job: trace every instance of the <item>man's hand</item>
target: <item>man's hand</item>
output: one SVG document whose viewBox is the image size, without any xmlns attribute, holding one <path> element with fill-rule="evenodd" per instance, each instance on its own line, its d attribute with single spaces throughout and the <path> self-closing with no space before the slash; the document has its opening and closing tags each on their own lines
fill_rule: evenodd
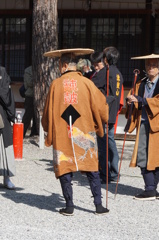
<svg viewBox="0 0 159 240">
<path fill-rule="evenodd" d="M 138 102 L 138 99 L 133 95 L 129 95 L 128 97 L 127 95 L 126 101 L 128 105 L 129 105 L 134 102 Z"/>
<path fill-rule="evenodd" d="M 147 104 L 146 98 L 143 98 L 139 96 L 133 95 L 129 95 L 126 99 L 127 104 L 129 105 L 134 102 L 138 102 L 141 106 L 140 107 L 148 105 Z"/>
</svg>

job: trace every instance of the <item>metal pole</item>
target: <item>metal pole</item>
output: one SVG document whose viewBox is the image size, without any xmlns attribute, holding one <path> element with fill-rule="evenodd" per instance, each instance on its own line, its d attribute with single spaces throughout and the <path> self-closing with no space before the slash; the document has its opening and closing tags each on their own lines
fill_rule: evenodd
<svg viewBox="0 0 159 240">
<path fill-rule="evenodd" d="M 106 208 L 108 208 L 108 132 L 109 128 L 108 121 L 106 125 L 107 125 L 107 133 L 106 137 L 107 135 L 106 140 Z M 109 65 L 107 65 L 107 96 L 109 96 Z"/>
<path fill-rule="evenodd" d="M 41 122 L 42 116 L 40 116 L 39 122 L 40 120 L 39 125 L 39 147 L 40 149 L 44 149 L 44 132 Z"/>
</svg>

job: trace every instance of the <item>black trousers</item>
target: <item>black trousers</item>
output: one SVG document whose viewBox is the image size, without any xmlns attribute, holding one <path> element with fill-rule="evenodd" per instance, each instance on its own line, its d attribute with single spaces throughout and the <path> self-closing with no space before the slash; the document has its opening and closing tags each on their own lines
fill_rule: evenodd
<svg viewBox="0 0 159 240">
<path fill-rule="evenodd" d="M 74 206 L 73 201 L 73 193 L 71 181 L 72 181 L 73 173 L 71 172 L 66 174 L 65 174 L 59 177 L 62 189 L 63 195 L 65 199 L 66 203 L 66 207 L 70 207 Z M 99 174 L 99 172 L 86 172 L 87 177 L 90 185 L 91 191 L 93 195 L 94 199 L 94 204 L 96 205 L 101 204 L 101 184 Z"/>
<path fill-rule="evenodd" d="M 149 171 L 145 168 L 141 168 L 141 173 L 143 177 L 145 185 L 145 191 L 147 191 L 156 190 L 157 188 L 157 186 L 159 182 L 159 168 L 154 169 L 156 170 L 150 171 Z"/>
<path fill-rule="evenodd" d="M 32 118 L 33 120 L 33 124 L 31 130 L 31 134 L 35 133 L 36 131 L 35 118 L 34 114 L 34 110 L 33 97 L 27 97 L 26 95 L 25 100 L 25 104 L 24 102 L 25 107 L 25 111 L 22 121 L 24 124 L 24 137 L 26 133 L 28 128 L 30 125 Z"/>
</svg>

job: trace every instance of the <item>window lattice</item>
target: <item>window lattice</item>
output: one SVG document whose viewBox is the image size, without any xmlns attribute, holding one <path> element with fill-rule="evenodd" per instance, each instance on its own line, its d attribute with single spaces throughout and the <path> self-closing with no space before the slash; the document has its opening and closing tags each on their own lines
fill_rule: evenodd
<svg viewBox="0 0 159 240">
<path fill-rule="evenodd" d="M 118 22 L 118 48 L 120 51 L 120 60 L 118 64 L 119 68 L 121 69 L 122 73 L 124 76 L 124 80 L 128 82 L 133 80 L 133 72 L 135 68 L 139 68 L 139 62 L 136 60 L 131 60 L 131 57 L 141 55 L 142 45 L 141 47 L 142 39 L 142 18 L 120 18 Z"/>
<path fill-rule="evenodd" d="M 93 18 L 92 21 L 91 38 L 91 48 L 95 49 L 97 51 L 101 51 L 106 47 L 110 45 L 115 45 L 116 41 L 115 32 L 115 18 Z"/>
<path fill-rule="evenodd" d="M 158 52 L 159 54 L 159 14 L 156 18 L 155 31 L 155 39 L 154 50 Z"/>
<path fill-rule="evenodd" d="M 64 18 L 63 21 L 63 25 L 62 40 L 63 38 L 62 47 L 65 48 L 72 48 L 70 47 L 77 48 L 83 47 L 85 46 L 86 36 L 86 19 L 84 18 Z"/>
<path fill-rule="evenodd" d="M 22 80 L 24 72 L 25 64 L 25 60 L 27 52 L 27 46 L 29 43 L 27 42 L 26 25 L 26 18 L 3 18 L 5 19 L 0 19 L 0 54 L 0 64 L 6 67 L 6 69 L 11 78 L 11 80 L 17 81 Z"/>
</svg>

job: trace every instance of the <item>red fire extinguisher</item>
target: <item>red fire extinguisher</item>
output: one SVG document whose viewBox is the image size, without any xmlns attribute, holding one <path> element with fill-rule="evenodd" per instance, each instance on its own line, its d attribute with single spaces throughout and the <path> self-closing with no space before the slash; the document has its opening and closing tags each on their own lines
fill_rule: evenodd
<svg viewBox="0 0 159 240">
<path fill-rule="evenodd" d="M 13 125 L 13 142 L 14 154 L 15 160 L 22 160 L 23 154 L 23 134 L 24 124 L 22 122 L 21 111 L 17 111 L 17 114 L 16 121 Z"/>
</svg>

